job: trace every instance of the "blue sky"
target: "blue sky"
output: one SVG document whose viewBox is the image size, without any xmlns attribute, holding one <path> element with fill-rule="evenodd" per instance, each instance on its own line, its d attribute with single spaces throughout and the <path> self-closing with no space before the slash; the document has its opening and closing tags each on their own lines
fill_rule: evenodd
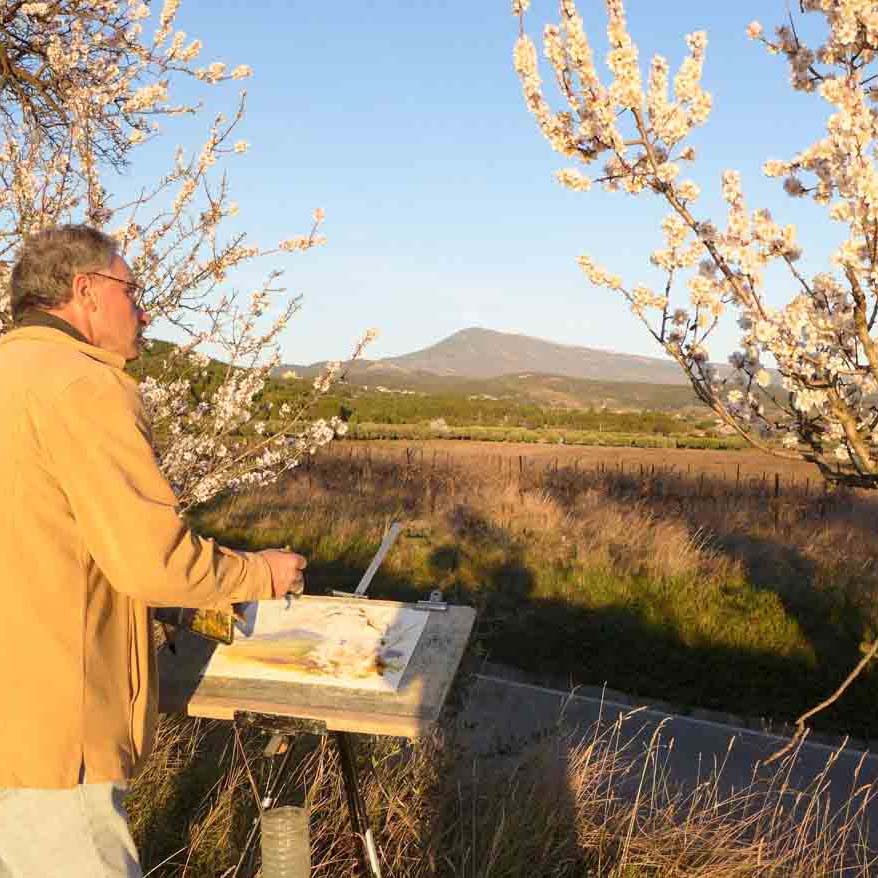
<svg viewBox="0 0 878 878">
<path fill-rule="evenodd" d="M 306 230 L 313 207 L 325 208 L 327 247 L 281 261 L 290 290 L 304 295 L 303 309 L 286 330 L 281 349 L 287 363 L 343 357 L 366 327 L 381 331 L 368 356 L 391 356 L 424 347 L 457 330 L 473 325 L 642 355 L 661 353 L 621 300 L 587 284 L 574 259 L 586 251 L 633 283 L 652 280 L 648 252 L 660 243 L 658 224 L 666 211 L 654 199 L 596 192 L 581 195 L 560 188 L 551 172 L 570 163 L 550 150 L 525 108 L 510 58 L 518 27 L 506 0 L 286 0 L 187 0 L 178 25 L 206 44 L 202 59 L 251 64 L 255 75 L 247 82 L 249 110 L 239 134 L 252 145 L 248 154 L 228 162 L 233 199 L 241 205 L 240 226 L 266 245 Z M 724 167 L 741 169 L 750 207 L 769 206 L 779 221 L 796 221 L 809 254 L 805 268 L 818 271 L 839 231 L 808 203 L 790 201 L 759 169 L 766 158 L 785 158 L 819 136 L 827 107 L 819 98 L 797 95 L 789 89 L 786 65 L 746 38 L 745 27 L 754 18 L 773 26 L 786 14 L 783 0 L 740 0 L 734 4 L 680 0 L 627 0 L 628 19 L 645 67 L 654 51 L 668 56 L 673 71 L 685 55 L 684 33 L 705 28 L 709 38 L 704 84 L 714 95 L 714 114 L 692 140 L 700 156 L 691 176 L 703 187 L 699 215 L 720 217 L 719 178 Z M 159 166 L 156 156 L 170 155 L 177 141 L 195 149 L 202 126 L 168 122 L 168 135 L 151 144 L 130 173 L 130 183 Z M 603 3 L 579 0 L 599 58 L 605 55 Z M 557 20 L 556 2 L 533 0 L 527 28 L 537 38 L 545 22 Z M 232 105 L 239 82 L 206 93 L 209 109 Z M 734 347 L 734 328 L 727 328 L 710 354 L 720 360 Z M 254 287 L 262 274 L 249 272 L 235 278 L 242 291 Z M 780 302 L 793 287 L 780 277 L 771 297 Z M 153 335 L 171 337 L 159 324 Z"/>
</svg>

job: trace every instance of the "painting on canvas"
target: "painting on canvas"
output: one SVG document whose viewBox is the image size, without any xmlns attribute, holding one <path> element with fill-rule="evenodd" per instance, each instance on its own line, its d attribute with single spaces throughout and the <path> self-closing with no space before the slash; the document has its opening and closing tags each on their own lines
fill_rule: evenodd
<svg viewBox="0 0 878 878">
<path fill-rule="evenodd" d="M 383 691 L 395 691 L 411 658 L 427 620 L 427 613 L 409 607 L 335 598 L 303 597 L 288 603 L 284 600 L 261 601 L 244 605 L 244 621 L 236 624 L 235 639 L 231 645 L 221 645 L 215 650 L 205 671 L 205 676 L 319 684 Z"/>
</svg>

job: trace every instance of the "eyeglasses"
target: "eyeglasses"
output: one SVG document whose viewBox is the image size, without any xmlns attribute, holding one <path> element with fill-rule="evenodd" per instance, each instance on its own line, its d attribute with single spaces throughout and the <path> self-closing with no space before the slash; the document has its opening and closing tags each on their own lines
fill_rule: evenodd
<svg viewBox="0 0 878 878">
<path fill-rule="evenodd" d="M 115 281 L 124 285 L 127 289 L 126 295 L 136 304 L 138 305 L 144 294 L 144 288 L 139 284 L 133 281 L 128 281 L 123 279 L 97 272 L 88 272 L 87 274 L 96 276 Z"/>
</svg>

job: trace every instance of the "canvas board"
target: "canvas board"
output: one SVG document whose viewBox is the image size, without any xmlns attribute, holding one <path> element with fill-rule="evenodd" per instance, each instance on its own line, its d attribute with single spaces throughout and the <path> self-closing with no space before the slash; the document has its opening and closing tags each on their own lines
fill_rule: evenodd
<svg viewBox="0 0 878 878">
<path fill-rule="evenodd" d="M 303 597 L 292 601 L 288 607 L 285 599 L 254 602 L 243 606 L 244 621 L 237 622 L 233 644 L 217 646 L 204 672 L 204 677 L 212 677 L 328 685 L 375 691 L 396 691 L 427 622 L 427 613 L 410 607 L 336 598 Z"/>
</svg>

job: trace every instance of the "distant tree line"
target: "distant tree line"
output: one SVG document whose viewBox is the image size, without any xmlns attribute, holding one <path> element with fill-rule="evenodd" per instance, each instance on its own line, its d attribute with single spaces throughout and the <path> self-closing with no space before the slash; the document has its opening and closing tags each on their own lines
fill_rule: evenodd
<svg viewBox="0 0 878 878">
<path fill-rule="evenodd" d="M 355 385 L 338 383 L 333 390 L 318 401 L 312 410 L 312 416 L 327 418 L 338 414 L 352 424 L 422 425 L 442 419 L 450 428 L 472 426 L 522 428 L 530 430 L 560 428 L 593 432 L 654 434 L 668 436 L 682 436 L 695 430 L 708 431 L 716 426 L 712 419 L 679 417 L 665 411 L 613 411 L 595 406 L 579 408 L 550 406 L 512 398 L 496 399 L 445 392 L 407 394 L 396 392 L 384 392 Z M 257 399 L 262 408 L 262 416 L 268 421 L 285 404 L 296 406 L 310 393 L 311 381 L 307 379 L 274 379 L 269 380 Z M 193 404 L 213 393 L 224 379 L 228 365 L 212 359 L 203 369 L 188 376 Z M 148 375 L 158 377 L 172 344 L 155 340 L 151 349 L 128 369 L 140 379 Z"/>
</svg>

